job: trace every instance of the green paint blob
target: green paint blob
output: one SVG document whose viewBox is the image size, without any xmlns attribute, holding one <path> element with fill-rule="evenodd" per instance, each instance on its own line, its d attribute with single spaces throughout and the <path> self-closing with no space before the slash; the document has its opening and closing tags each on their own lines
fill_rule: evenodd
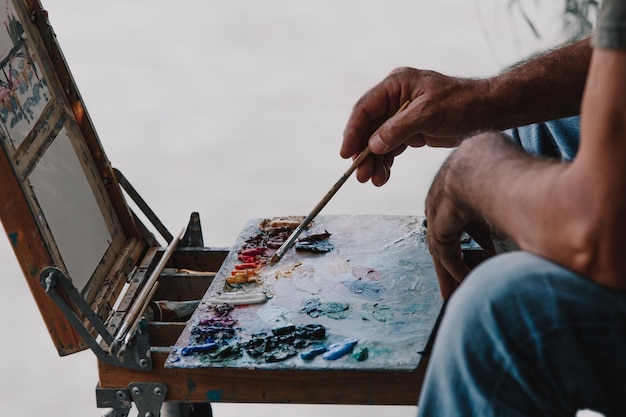
<svg viewBox="0 0 626 417">
<path fill-rule="evenodd" d="M 356 349 L 355 349 L 353 353 L 352 352 L 352 357 L 359 362 L 367 360 L 368 356 L 369 356 L 369 352 L 367 347 L 360 347 Z"/>
</svg>

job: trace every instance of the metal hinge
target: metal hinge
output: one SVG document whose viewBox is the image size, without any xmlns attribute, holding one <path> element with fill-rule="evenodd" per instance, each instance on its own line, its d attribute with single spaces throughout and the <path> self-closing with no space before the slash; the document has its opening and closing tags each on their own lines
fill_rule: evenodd
<svg viewBox="0 0 626 417">
<path fill-rule="evenodd" d="M 54 301 L 85 342 L 101 362 L 108 364 L 144 371 L 151 371 L 153 366 L 150 350 L 147 323 L 144 317 L 140 319 L 135 331 L 123 340 L 117 340 L 107 329 L 105 325 L 83 298 L 73 284 L 70 278 L 65 275 L 61 270 L 55 267 L 49 267 L 44 269 L 40 275 L 40 282 L 46 292 Z M 80 311 L 81 318 L 62 295 L 59 289 L 68 297 L 70 302 Z M 87 329 L 87 323 L 98 334 L 97 338 Z M 107 348 L 106 351 L 97 339 L 99 337 Z"/>
<path fill-rule="evenodd" d="M 104 415 L 107 417 L 128 417 L 133 401 L 139 412 L 138 417 L 159 417 L 161 414 L 161 410 L 167 391 L 167 386 L 162 383 L 133 382 L 129 384 L 128 389 L 107 389 L 96 386 L 96 392 L 97 408 L 110 408 L 111 410 Z"/>
</svg>

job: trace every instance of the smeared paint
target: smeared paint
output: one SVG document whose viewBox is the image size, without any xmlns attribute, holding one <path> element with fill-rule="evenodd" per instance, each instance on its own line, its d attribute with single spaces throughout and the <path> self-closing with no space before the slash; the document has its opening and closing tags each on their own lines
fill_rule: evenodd
<svg viewBox="0 0 626 417">
<path fill-rule="evenodd" d="M 276 279 L 285 278 L 292 279 L 292 283 L 295 288 L 311 295 L 316 295 L 322 291 L 322 287 L 314 281 L 315 269 L 311 267 L 301 268 L 303 262 L 296 262 L 291 265 L 277 270 L 275 274 Z"/>
<path fill-rule="evenodd" d="M 350 281 L 342 281 L 342 284 L 353 294 L 359 297 L 370 300 L 375 301 L 380 301 L 384 298 L 382 297 L 383 291 L 382 285 L 378 282 L 365 281 L 361 279 Z"/>
<path fill-rule="evenodd" d="M 324 241 L 318 241 L 314 242 L 300 242 L 295 245 L 295 249 L 301 252 L 322 253 L 326 253 L 330 252 L 334 250 L 334 246 L 330 242 Z"/>
<path fill-rule="evenodd" d="M 292 280 L 292 284 L 297 290 L 301 291 L 310 295 L 316 295 L 322 292 L 323 288 L 314 278 L 315 273 L 315 269 L 310 268 L 306 270 L 302 270 L 302 273 L 295 276 Z"/>
<path fill-rule="evenodd" d="M 333 344 L 328 347 L 328 351 L 322 354 L 322 358 L 326 360 L 336 360 L 344 356 L 349 353 L 351 353 L 354 347 L 357 343 L 357 339 L 347 339 L 347 340 Z"/>
<path fill-rule="evenodd" d="M 380 281 L 382 275 L 380 271 L 369 267 L 363 266 L 354 266 L 352 269 L 352 274 L 355 278 L 360 279 L 366 279 L 372 281 Z"/>
<path fill-rule="evenodd" d="M 305 313 L 311 317 L 316 318 L 325 315 L 331 318 L 339 320 L 340 319 L 345 319 L 350 313 L 350 304 L 338 302 L 321 302 L 318 298 L 314 298 L 305 301 L 303 306 L 300 311 L 300 313 Z"/>
<path fill-rule="evenodd" d="M 302 266 L 302 262 L 294 262 L 294 263 L 288 266 L 283 268 L 277 269 L 275 273 L 275 277 L 276 279 L 285 278 L 291 278 L 299 267 Z"/>
<path fill-rule="evenodd" d="M 324 289 L 315 279 L 316 270 L 312 267 L 302 267 L 302 262 L 297 262 L 289 266 L 278 270 L 277 270 L 275 274 L 276 279 L 285 278 L 290 280 L 292 285 L 298 290 L 311 295 L 319 294 Z"/>
<path fill-rule="evenodd" d="M 240 248 L 237 253 L 237 260 L 241 263 L 235 264 L 230 276 L 226 277 L 224 281 L 224 290 L 231 293 L 264 285 L 263 278 L 258 276 L 259 274 L 275 253 L 289 237 L 295 228 L 299 225 L 298 218 L 293 217 L 281 219 L 264 219 L 258 225 L 258 232 L 244 240 Z M 279 278 L 278 273 L 289 275 L 291 271 L 278 271 L 276 277 Z"/>
<path fill-rule="evenodd" d="M 270 305 L 263 308 L 258 311 L 258 315 L 264 322 L 269 323 L 276 325 L 277 324 L 284 326 L 294 324 L 288 317 L 292 312 L 284 307 L 274 305 Z"/>
<path fill-rule="evenodd" d="M 395 318 L 393 309 L 390 306 L 378 303 L 364 303 L 361 308 L 361 318 L 364 320 L 373 320 L 381 322 L 390 322 Z"/>
<path fill-rule="evenodd" d="M 212 306 L 211 311 L 213 314 L 200 320 L 198 325 L 204 325 L 222 327 L 232 327 L 237 322 L 230 314 L 234 308 L 232 305 L 226 304 L 220 304 L 218 305 Z"/>
</svg>

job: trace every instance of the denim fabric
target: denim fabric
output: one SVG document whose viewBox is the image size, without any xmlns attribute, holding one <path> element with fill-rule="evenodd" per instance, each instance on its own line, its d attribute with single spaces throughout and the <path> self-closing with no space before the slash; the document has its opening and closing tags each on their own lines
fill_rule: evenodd
<svg viewBox="0 0 626 417">
<path fill-rule="evenodd" d="M 626 294 L 609 290 L 539 257 L 523 252 L 511 252 L 488 260 L 474 270 L 451 298 L 436 339 L 419 405 L 419 416 L 465 417 L 474 416 L 541 417 L 574 416 L 577 410 L 587 408 L 601 412 L 608 416 L 626 416 Z"/>
<path fill-rule="evenodd" d="M 580 120 L 578 115 L 570 117 L 511 129 L 503 132 L 508 135 L 529 154 L 547 157 L 558 158 L 567 161 L 571 161 L 575 156 L 578 150 L 580 131 Z"/>
<path fill-rule="evenodd" d="M 435 341 L 418 407 L 418 416 L 467 417 L 475 416 L 540 417 L 573 417 L 578 409 L 593 409 L 608 416 L 626 416 L 626 294 L 609 290 L 542 258 L 523 252 L 512 252 L 494 257 L 473 270 L 450 300 Z M 576 156 L 579 140 L 579 117 L 575 117 L 508 130 L 507 134 L 527 152 L 535 155 L 571 160 Z"/>
</svg>

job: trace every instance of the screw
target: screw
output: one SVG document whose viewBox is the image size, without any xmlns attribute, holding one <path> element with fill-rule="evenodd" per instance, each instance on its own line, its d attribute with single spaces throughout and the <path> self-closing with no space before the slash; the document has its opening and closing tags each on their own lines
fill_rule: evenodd
<svg viewBox="0 0 626 417">
<path fill-rule="evenodd" d="M 116 397 L 117 395 L 118 400 L 122 401 L 126 400 L 126 394 L 125 392 L 120 390 L 116 392 Z"/>
<path fill-rule="evenodd" d="M 163 393 L 161 388 L 159 387 L 155 387 L 154 392 L 155 395 L 159 397 L 162 396 Z"/>
<path fill-rule="evenodd" d="M 138 387 L 136 386 L 132 388 L 133 395 L 134 394 L 139 396 L 142 395 L 141 389 Z"/>
<path fill-rule="evenodd" d="M 52 272 L 50 272 L 45 279 L 46 289 L 45 287 L 45 292 L 48 293 L 52 287 L 56 285 L 56 280 L 54 277 Z"/>
<path fill-rule="evenodd" d="M 145 368 L 147 368 L 149 365 L 149 363 L 147 359 L 144 358 L 139 361 L 139 363 L 140 367 Z"/>
<path fill-rule="evenodd" d="M 154 414 L 151 412 L 147 412 L 143 415 L 146 417 L 154 417 Z"/>
</svg>

